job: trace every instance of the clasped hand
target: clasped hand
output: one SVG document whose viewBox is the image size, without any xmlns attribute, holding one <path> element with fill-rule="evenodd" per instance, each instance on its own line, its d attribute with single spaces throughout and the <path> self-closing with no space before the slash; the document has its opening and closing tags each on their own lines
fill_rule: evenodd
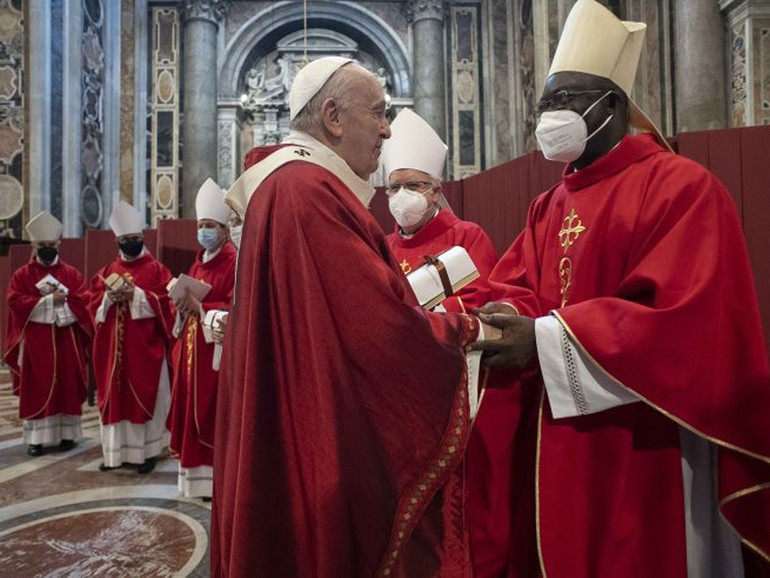
<svg viewBox="0 0 770 578">
<path fill-rule="evenodd" d="M 181 315 L 186 316 L 191 314 L 200 313 L 200 303 L 186 288 L 184 297 L 172 301 L 175 308 Z"/>
<path fill-rule="evenodd" d="M 107 294 L 110 300 L 117 304 L 121 304 L 130 302 L 133 298 L 134 292 L 134 287 L 129 284 L 124 284 L 121 288 L 114 290 L 108 290 Z"/>
<path fill-rule="evenodd" d="M 56 290 L 52 292 L 53 298 L 53 302 L 54 306 L 62 306 L 66 301 L 66 297 L 67 297 L 65 293 L 59 290 Z"/>
<path fill-rule="evenodd" d="M 483 352 L 482 363 L 488 367 L 499 368 L 521 368 L 527 365 L 536 353 L 535 324 L 534 319 L 516 314 L 512 308 L 502 302 L 491 302 L 473 311 L 485 325 L 500 329 L 503 335 L 498 339 L 485 335 L 486 339 L 478 341 L 471 345 L 471 350 Z"/>
</svg>

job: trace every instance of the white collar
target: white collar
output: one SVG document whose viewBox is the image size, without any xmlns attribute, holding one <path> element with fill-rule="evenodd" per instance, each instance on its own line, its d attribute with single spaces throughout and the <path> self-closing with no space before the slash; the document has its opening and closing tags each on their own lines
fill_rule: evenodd
<svg viewBox="0 0 770 578">
<path fill-rule="evenodd" d="M 327 168 L 345 183 L 362 203 L 368 207 L 375 191 L 369 182 L 360 178 L 350 167 L 346 161 L 336 153 L 308 133 L 292 130 L 288 136 L 284 139 L 283 144 L 289 144 L 306 147 L 318 153 L 322 161 L 321 165 Z"/>
<path fill-rule="evenodd" d="M 202 258 L 202 263 L 206 263 L 214 258 L 219 254 L 226 243 L 228 239 L 224 239 L 226 240 L 215 250 L 211 252 L 205 248 Z"/>
</svg>

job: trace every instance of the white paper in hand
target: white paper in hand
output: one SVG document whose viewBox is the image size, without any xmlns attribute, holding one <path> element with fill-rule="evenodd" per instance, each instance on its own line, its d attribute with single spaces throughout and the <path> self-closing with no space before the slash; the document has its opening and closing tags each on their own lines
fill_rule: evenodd
<svg viewBox="0 0 770 578">
<path fill-rule="evenodd" d="M 68 289 L 51 274 L 48 274 L 37 282 L 35 286 L 40 291 L 41 295 L 47 295 L 57 290 L 65 294 L 68 294 Z"/>
<path fill-rule="evenodd" d="M 435 266 L 426 263 L 406 276 L 421 306 L 427 309 L 433 308 L 447 297 L 440 275 Z M 479 277 L 479 273 L 469 254 L 463 247 L 455 246 L 436 256 L 443 264 L 454 292 L 458 291 Z"/>
<path fill-rule="evenodd" d="M 180 299 L 185 296 L 185 290 L 189 290 L 189 294 L 196 298 L 199 301 L 203 301 L 211 289 L 210 285 L 202 281 L 189 276 L 183 273 L 179 277 L 174 285 L 169 291 L 169 297 L 173 300 Z"/>
</svg>

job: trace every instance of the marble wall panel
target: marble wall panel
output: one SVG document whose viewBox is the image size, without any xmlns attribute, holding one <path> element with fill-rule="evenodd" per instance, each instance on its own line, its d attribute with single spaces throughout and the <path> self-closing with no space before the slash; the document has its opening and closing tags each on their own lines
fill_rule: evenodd
<svg viewBox="0 0 770 578">
<path fill-rule="evenodd" d="M 22 164 L 24 152 L 24 88 L 23 84 L 24 68 L 24 40 L 23 15 L 19 3 L 8 0 L 0 0 L 0 176 L 0 236 L 21 237 L 22 232 L 21 211 L 24 198 L 22 184 Z"/>
<path fill-rule="evenodd" d="M 135 103 L 135 68 L 134 64 L 135 44 L 135 9 L 134 0 L 122 0 L 121 7 L 121 40 L 120 44 L 121 58 L 120 68 L 121 76 L 120 117 L 120 143 L 119 166 L 120 199 L 133 204 L 134 186 L 134 125 Z"/>
<path fill-rule="evenodd" d="M 754 72 L 753 83 L 754 101 L 754 125 L 770 125 L 770 18 L 756 18 L 752 23 L 753 67 Z"/>
</svg>

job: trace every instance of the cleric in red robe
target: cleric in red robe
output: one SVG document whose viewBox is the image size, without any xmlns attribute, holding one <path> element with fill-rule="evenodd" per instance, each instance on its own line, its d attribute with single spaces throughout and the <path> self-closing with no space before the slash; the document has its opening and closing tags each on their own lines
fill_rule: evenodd
<svg viewBox="0 0 770 578">
<path fill-rule="evenodd" d="M 388 180 L 387 190 L 389 209 L 396 222 L 395 231 L 386 238 L 403 272 L 407 274 L 424 264 L 426 255 L 436 255 L 456 246 L 465 248 L 479 271 L 479 278 L 443 301 L 441 305 L 445 311 L 466 312 L 491 300 L 487 278 L 498 259 L 493 243 L 481 227 L 474 223 L 461 220 L 454 215 L 442 192 L 441 181 L 448 148 L 431 127 L 418 115 L 409 109 L 403 109 L 391 125 L 392 136 L 383 146 L 383 163 Z"/>
<path fill-rule="evenodd" d="M 93 359 L 101 421 L 101 434 L 104 463 L 100 467 L 103 471 L 134 463 L 140 473 L 148 473 L 154 468 L 156 458 L 167 444 L 168 434 L 165 424 L 169 406 L 169 374 L 166 358 L 171 329 L 171 317 L 166 287 L 171 278 L 169 270 L 152 256 L 143 245 L 143 218 L 135 208 L 122 201 L 114 208 L 109 224 L 117 238 L 119 254 L 114 261 L 97 271 L 90 285 L 90 308 L 96 327 L 93 349 Z"/>
<path fill-rule="evenodd" d="M 376 169 L 382 141 L 390 136 L 382 88 L 372 74 L 347 59 L 328 57 L 314 61 L 298 73 L 290 97 L 293 132 L 281 148 L 243 174 L 228 193 L 228 204 L 245 217 L 232 314 L 225 343 L 218 403 L 211 540 L 212 573 L 216 576 L 252 576 L 334 578 L 353 576 L 470 576 L 470 562 L 463 516 L 464 488 L 459 464 L 468 437 L 473 406 L 466 370 L 465 347 L 480 329 L 477 319 L 464 314 L 430 314 L 419 309 L 381 230 L 366 206 L 375 191 L 365 179 Z"/>
<path fill-rule="evenodd" d="M 202 185 L 196 197 L 197 235 L 203 250 L 198 253 L 187 275 L 206 283 L 210 288 L 201 302 L 190 292 L 172 301 L 177 315 L 173 332 L 175 339 L 171 356 L 173 363 L 173 382 L 171 394 L 171 405 L 167 421 L 170 437 L 169 447 L 172 453 L 179 457 L 179 491 L 186 497 L 210 498 L 212 494 L 212 476 L 216 393 L 220 367 L 214 340 L 209 327 L 203 323 L 210 314 L 225 313 L 229 308 L 233 290 L 237 251 L 228 238 L 228 223 L 231 211 L 224 201 L 224 192 L 210 177 Z"/>
<path fill-rule="evenodd" d="M 491 277 L 499 303 L 484 307 L 492 315 L 481 317 L 504 328 L 501 342 L 482 345 L 492 366 L 539 366 L 538 379 L 517 385 L 528 392 L 520 412 L 510 414 L 518 428 L 514 441 L 518 458 L 517 502 L 511 507 L 510 550 L 501 550 L 496 567 L 489 555 L 477 569 L 476 576 L 567 576 L 574 578 L 633 576 L 676 577 L 743 577 L 741 539 L 751 557 L 770 555 L 770 377 L 749 260 L 735 206 L 723 185 L 702 166 L 673 154 L 656 135 L 627 136 L 628 123 L 655 128 L 629 98 L 645 30 L 643 23 L 623 22 L 593 0 L 579 0 L 568 17 L 542 96 L 537 136 L 546 158 L 568 163 L 562 182 L 538 197 L 530 207 L 526 228 L 499 262 Z"/>
<path fill-rule="evenodd" d="M 22 421 L 24 440 L 30 456 L 42 455 L 44 445 L 57 444 L 60 451 L 70 450 L 82 436 L 81 425 L 82 404 L 86 400 L 88 384 L 87 349 L 92 333 L 91 321 L 85 306 L 85 287 L 82 275 L 73 267 L 63 262 L 58 253 L 62 224 L 46 210 L 29 220 L 26 229 L 33 244 L 33 254 L 30 262 L 13 273 L 8 290 L 9 314 L 5 360 L 13 372 L 13 393 L 19 397 L 19 417 Z"/>
</svg>

